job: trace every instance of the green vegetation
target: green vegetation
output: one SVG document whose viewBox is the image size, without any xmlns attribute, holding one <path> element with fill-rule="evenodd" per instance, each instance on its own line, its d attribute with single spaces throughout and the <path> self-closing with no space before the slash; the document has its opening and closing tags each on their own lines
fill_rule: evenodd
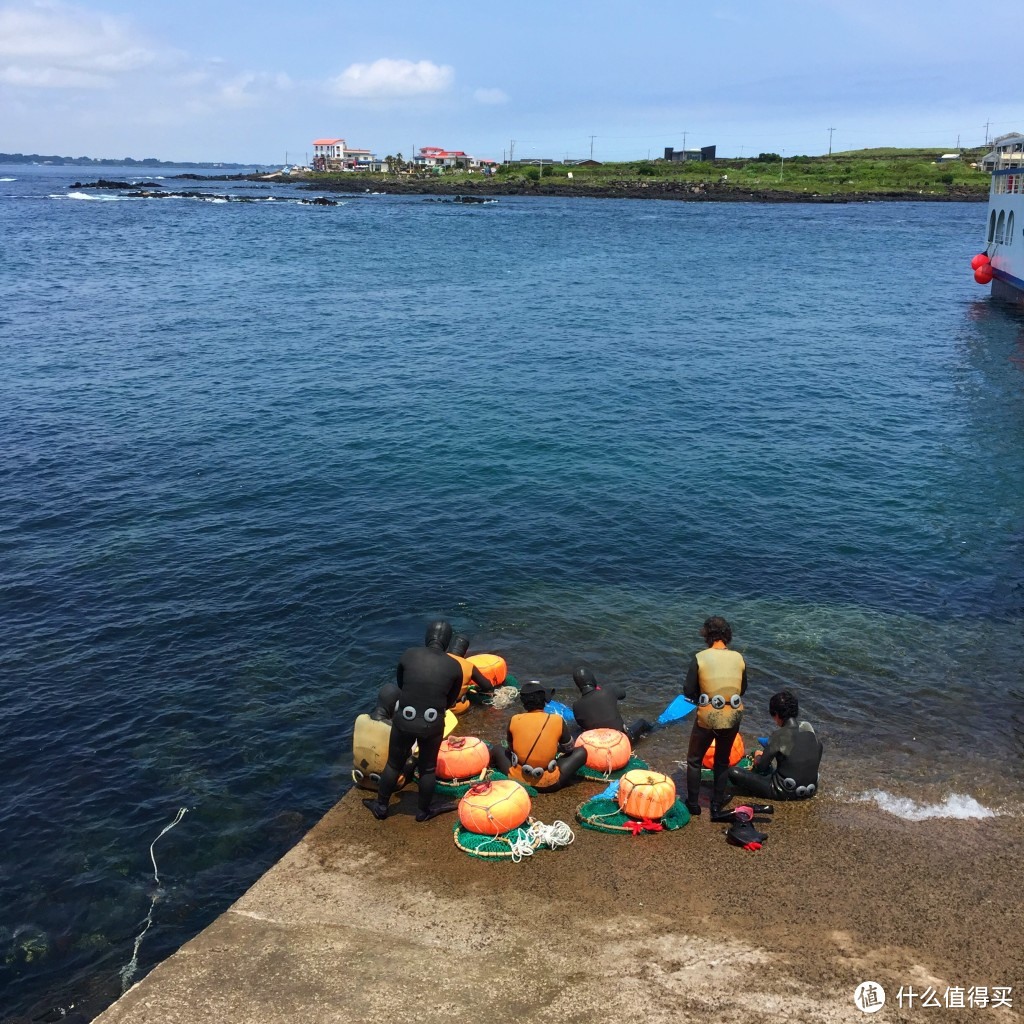
<svg viewBox="0 0 1024 1024">
<path fill-rule="evenodd" d="M 872 149 L 821 156 L 785 156 L 769 152 L 745 159 L 719 159 L 712 163 L 673 163 L 658 159 L 606 164 L 592 167 L 561 165 L 504 165 L 498 168 L 498 182 L 532 184 L 544 177 L 545 192 L 553 189 L 639 187 L 671 184 L 817 195 L 854 195 L 860 193 L 917 192 L 927 194 L 968 193 L 987 194 L 990 175 L 970 165 L 982 157 L 984 150 L 963 151 L 961 160 L 937 164 L 941 150 Z M 478 173 L 461 171 L 444 173 L 443 180 L 453 185 L 481 184 L 488 179 Z M 313 175 L 314 179 L 341 179 L 354 186 L 382 181 L 382 175 Z M 383 176 L 383 180 L 412 184 L 420 178 L 437 180 L 437 176 L 423 173 L 414 175 Z"/>
</svg>

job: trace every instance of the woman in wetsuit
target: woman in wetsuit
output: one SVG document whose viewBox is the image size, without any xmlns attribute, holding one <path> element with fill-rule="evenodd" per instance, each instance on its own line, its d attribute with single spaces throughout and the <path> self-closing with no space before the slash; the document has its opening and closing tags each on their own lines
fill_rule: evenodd
<svg viewBox="0 0 1024 1024">
<path fill-rule="evenodd" d="M 396 679 L 399 694 L 394 708 L 387 764 L 381 775 L 377 798 L 362 801 L 375 816 L 382 820 L 387 817 L 389 800 L 408 761 L 414 744 L 418 744 L 416 763 L 419 772 L 417 821 L 425 821 L 439 814 L 457 810 L 456 803 L 431 804 L 436 782 L 437 755 L 444 735 L 445 711 L 455 704 L 462 687 L 463 673 L 459 664 L 445 652 L 453 632 L 448 621 L 438 620 L 427 626 L 425 646 L 406 650 L 397 668 Z"/>
<path fill-rule="evenodd" d="M 512 717 L 508 729 L 508 748 L 497 747 L 492 751 L 491 766 L 513 779 L 542 791 L 553 791 L 565 785 L 586 762 L 587 753 L 584 748 L 574 748 L 572 735 L 561 715 L 543 710 L 549 696 L 544 687 L 534 681 L 521 687 L 520 698 L 526 711 Z"/>
<path fill-rule="evenodd" d="M 629 726 L 625 725 L 617 703 L 626 697 L 625 688 L 618 684 L 598 684 L 594 673 L 587 667 L 579 667 L 573 671 L 573 680 L 581 696 L 572 706 L 573 716 L 582 731 L 601 728 L 613 729 L 624 733 L 634 747 L 640 738 L 652 731 L 653 725 L 645 719 L 640 718 Z"/>
<path fill-rule="evenodd" d="M 747 687 L 746 665 L 741 653 L 727 649 L 732 639 L 732 626 L 723 618 L 715 616 L 706 619 L 700 631 L 707 645 L 706 650 L 696 653 L 691 660 L 683 688 L 684 696 L 698 705 L 687 753 L 687 791 L 686 806 L 692 815 L 700 815 L 701 809 L 698 801 L 701 779 L 702 760 L 713 740 L 715 744 L 713 793 L 711 803 L 712 817 L 716 816 L 724 803 L 730 755 L 743 713 L 742 697 Z"/>
<path fill-rule="evenodd" d="M 778 727 L 771 737 L 764 751 L 755 755 L 755 764 L 750 771 L 734 768 L 728 771 L 729 782 L 736 793 L 778 800 L 794 800 L 809 799 L 817 792 L 819 781 L 818 775 L 823 746 L 810 723 L 798 720 L 799 708 L 797 699 L 790 691 L 780 691 L 772 696 L 769 703 L 769 713 Z"/>
</svg>

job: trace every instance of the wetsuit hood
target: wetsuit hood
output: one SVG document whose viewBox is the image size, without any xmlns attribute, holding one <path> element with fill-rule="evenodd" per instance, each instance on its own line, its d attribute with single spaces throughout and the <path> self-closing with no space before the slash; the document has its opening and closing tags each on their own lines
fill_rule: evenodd
<svg viewBox="0 0 1024 1024">
<path fill-rule="evenodd" d="M 573 673 L 573 680 L 580 693 L 584 694 L 597 689 L 597 680 L 593 673 L 590 669 L 583 667 L 577 667 Z"/>
<path fill-rule="evenodd" d="M 466 657 L 469 646 L 469 639 L 465 636 L 461 634 L 454 634 L 448 646 L 448 652 L 459 657 Z"/>
<path fill-rule="evenodd" d="M 429 647 L 433 646 L 438 648 L 442 651 L 446 651 L 451 640 L 452 636 L 452 626 L 445 620 L 435 620 L 427 627 L 425 637 L 425 645 Z"/>
</svg>

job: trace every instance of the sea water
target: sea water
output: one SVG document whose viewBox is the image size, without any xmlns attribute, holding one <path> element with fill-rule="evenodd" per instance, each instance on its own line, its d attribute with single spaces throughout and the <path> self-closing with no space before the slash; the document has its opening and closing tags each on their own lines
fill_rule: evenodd
<svg viewBox="0 0 1024 1024">
<path fill-rule="evenodd" d="M 0 666 L 0 905 L 0 1014 L 95 1010 L 224 909 L 346 790 L 352 723 L 432 617 L 445 616 L 522 675 L 568 690 L 577 663 L 629 687 L 628 713 L 656 714 L 677 692 L 706 615 L 725 614 L 750 667 L 747 739 L 768 732 L 767 697 L 789 685 L 826 744 L 823 799 L 868 801 L 880 814 L 977 816 L 1018 811 L 1023 747 L 1024 321 L 974 284 L 967 261 L 982 243 L 982 204 L 759 205 L 504 197 L 487 207 L 355 193 L 333 208 L 302 205 L 294 185 L 162 180 L 161 186 L 262 201 L 144 200 L 75 185 L 125 169 L 0 167 Z M 686 725 L 651 738 L 653 761 L 683 757 Z M 155 884 L 149 846 L 184 806 L 189 812 L 154 846 L 161 886 Z M 149 913 L 136 970 L 125 972 Z"/>
</svg>

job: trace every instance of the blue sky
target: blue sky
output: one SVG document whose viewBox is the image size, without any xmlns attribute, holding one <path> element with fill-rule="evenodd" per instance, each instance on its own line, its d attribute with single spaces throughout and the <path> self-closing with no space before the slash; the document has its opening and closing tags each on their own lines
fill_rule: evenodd
<svg viewBox="0 0 1024 1024">
<path fill-rule="evenodd" d="M 555 158 L 589 156 L 608 161 L 660 155 L 665 146 L 711 144 L 725 157 L 772 151 L 791 155 L 827 152 L 830 126 L 834 150 L 879 146 L 980 146 L 986 136 L 1024 129 L 1024 95 L 1015 66 L 1024 34 L 1024 3 L 972 6 L 960 0 L 910 4 L 892 0 L 744 0 L 617 2 L 445 3 L 441 0 L 392 0 L 387 4 L 313 0 L 276 3 L 183 0 L 149 5 L 119 0 L 0 2 L 0 151 L 272 164 L 305 159 L 314 137 L 338 137 L 382 155 L 433 144 L 500 160 L 515 139 L 515 156 Z"/>
</svg>

